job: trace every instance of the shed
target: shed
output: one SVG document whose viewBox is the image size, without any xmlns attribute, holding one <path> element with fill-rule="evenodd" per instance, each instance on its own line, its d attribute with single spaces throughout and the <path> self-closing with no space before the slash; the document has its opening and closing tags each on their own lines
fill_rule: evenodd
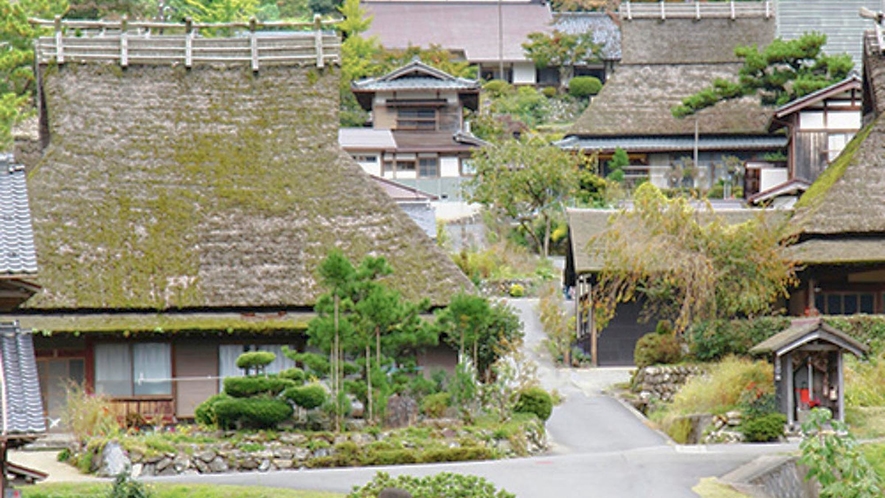
<svg viewBox="0 0 885 498">
<path fill-rule="evenodd" d="M 819 316 L 815 318 L 794 320 L 790 327 L 753 347 L 750 353 L 772 355 L 778 408 L 787 416 L 788 424 L 801 423 L 811 408 L 818 407 L 829 408 L 837 419 L 844 421 L 844 392 L 843 353 L 847 351 L 861 358 L 869 352 L 867 347 L 845 333 L 823 322 Z"/>
</svg>

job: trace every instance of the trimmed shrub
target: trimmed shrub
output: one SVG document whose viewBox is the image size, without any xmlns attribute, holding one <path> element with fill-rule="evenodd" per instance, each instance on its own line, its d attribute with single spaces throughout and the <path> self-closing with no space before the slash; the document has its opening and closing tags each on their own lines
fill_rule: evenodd
<svg viewBox="0 0 885 498">
<path fill-rule="evenodd" d="M 419 463 L 419 459 L 416 450 L 412 449 L 385 449 L 383 450 L 370 450 L 365 460 L 365 465 L 398 465 Z"/>
<path fill-rule="evenodd" d="M 271 363 L 276 359 L 276 355 L 272 352 L 260 351 L 254 351 L 241 354 L 237 359 L 236 362 L 237 367 L 246 370 L 247 374 L 251 370 L 257 370 L 262 369 Z"/>
<path fill-rule="evenodd" d="M 393 478 L 382 472 L 378 472 L 372 481 L 350 493 L 347 498 L 376 498 L 384 489 L 395 488 L 407 491 L 415 498 L 460 498 L 464 497 L 481 498 L 515 498 L 515 495 L 504 490 L 498 490 L 494 485 L 484 478 L 471 475 L 463 475 L 445 472 L 431 476 L 419 477 L 404 475 Z"/>
<path fill-rule="evenodd" d="M 517 283 L 513 283 L 509 289 L 509 293 L 510 297 L 518 298 L 525 296 L 525 289 L 523 285 Z"/>
<path fill-rule="evenodd" d="M 420 463 L 453 462 L 485 460 L 495 459 L 495 455 L 492 449 L 485 447 L 473 446 L 467 447 L 459 447 L 449 448 L 429 449 L 422 452 L 420 456 Z"/>
<path fill-rule="evenodd" d="M 785 415 L 778 413 L 770 413 L 756 417 L 747 419 L 741 424 L 740 429 L 748 442 L 764 442 L 777 441 L 784 433 L 784 428 L 787 420 Z"/>
<path fill-rule="evenodd" d="M 495 97 L 498 97 L 504 94 L 512 92 L 512 86 L 507 82 L 503 80 L 496 79 L 488 82 L 483 85 L 482 89 L 490 94 Z"/>
<path fill-rule="evenodd" d="M 568 91 L 571 96 L 577 98 L 586 98 L 598 94 L 603 85 L 599 79 L 591 76 L 579 76 L 572 78 L 569 82 Z"/>
<path fill-rule="evenodd" d="M 440 418 L 444 416 L 445 412 L 449 405 L 451 394 L 447 392 L 442 392 L 426 396 L 421 402 L 420 407 L 421 412 L 426 416 L 434 418 Z"/>
<path fill-rule="evenodd" d="M 302 369 L 298 368 L 290 368 L 285 370 L 284 370 L 278 374 L 279 378 L 287 379 L 293 381 L 295 384 L 300 385 L 306 381 L 307 377 L 305 373 Z"/>
<path fill-rule="evenodd" d="M 309 410 L 323 406 L 328 400 L 329 396 L 324 387 L 315 383 L 298 387 L 290 387 L 283 392 L 283 397 L 298 406 L 304 409 Z"/>
<path fill-rule="evenodd" d="M 534 414 L 542 421 L 548 420 L 551 415 L 553 407 L 553 400 L 551 395 L 545 390 L 539 387 L 531 387 L 520 392 L 518 398 L 514 411 L 518 413 L 530 413 Z"/>
<path fill-rule="evenodd" d="M 224 392 L 230 396 L 238 398 L 245 398 L 263 395 L 270 396 L 275 396 L 286 389 L 295 385 L 294 381 L 287 379 L 276 377 L 253 377 L 226 377 L 223 382 Z"/>
<path fill-rule="evenodd" d="M 634 352 L 634 361 L 638 369 L 657 364 L 671 364 L 679 362 L 682 357 L 682 351 L 679 342 L 674 335 L 666 334 L 661 334 L 656 332 L 647 334 L 642 337 L 637 341 Z"/>
<path fill-rule="evenodd" d="M 541 89 L 541 93 L 546 97 L 548 98 L 552 98 L 556 96 L 558 92 L 556 88 L 552 86 L 548 86 Z"/>
<path fill-rule="evenodd" d="M 195 408 L 195 420 L 198 424 L 206 426 L 214 426 L 218 425 L 218 422 L 215 410 L 215 406 L 218 402 L 231 399 L 231 397 L 224 393 L 220 393 L 210 397 Z"/>
<path fill-rule="evenodd" d="M 292 416 L 293 410 L 289 404 L 282 400 L 254 398 L 250 399 L 240 398 L 230 398 L 230 399 L 218 401 L 214 406 L 219 427 L 226 429 L 232 429 L 238 426 L 261 429 L 267 429 L 275 427 Z"/>
</svg>

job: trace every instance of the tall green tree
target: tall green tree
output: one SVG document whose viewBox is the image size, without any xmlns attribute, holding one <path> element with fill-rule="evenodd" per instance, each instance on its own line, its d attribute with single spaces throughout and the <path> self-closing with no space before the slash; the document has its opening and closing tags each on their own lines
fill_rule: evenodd
<svg viewBox="0 0 885 498">
<path fill-rule="evenodd" d="M 33 107 L 33 96 L 36 90 L 36 82 L 33 69 L 34 63 L 33 42 L 41 34 L 40 29 L 27 22 L 30 17 L 47 18 L 65 14 L 69 6 L 65 0 L 0 0 L 0 151 L 10 149 L 12 145 L 12 127 L 27 115 Z"/>
<path fill-rule="evenodd" d="M 577 183 L 577 160 L 570 153 L 547 143 L 542 138 L 532 137 L 522 140 L 506 140 L 475 150 L 473 157 L 476 175 L 466 183 L 466 198 L 471 202 L 479 203 L 516 221 L 535 242 L 545 258 L 549 255 L 549 243 L 554 215 L 562 209 L 561 203 L 571 195 Z M 535 234 L 531 224 L 539 217 L 544 227 L 543 238 Z"/>
<path fill-rule="evenodd" d="M 256 15 L 260 6 L 259 0 L 169 0 L 169 4 L 180 18 L 191 17 L 195 22 L 204 23 L 219 23 L 239 21 L 245 21 Z"/>
<path fill-rule="evenodd" d="M 592 62 L 599 59 L 600 46 L 594 43 L 592 32 L 577 34 L 565 33 L 554 29 L 552 33 L 535 32 L 528 35 L 528 41 L 522 44 L 526 56 L 540 68 L 558 68 L 561 86 L 565 86 L 574 74 L 575 66 Z"/>
<path fill-rule="evenodd" d="M 677 333 L 682 333 L 692 322 L 716 318 L 750 317 L 770 312 L 776 299 L 787 296 L 788 289 L 795 283 L 793 263 L 784 256 L 780 227 L 762 216 L 738 225 L 729 225 L 713 212 L 696 210 L 686 198 L 667 199 L 654 185 L 647 183 L 637 188 L 633 198 L 633 207 L 619 212 L 611 218 L 608 230 L 592 241 L 593 249 L 602 253 L 604 265 L 595 290 L 598 316 L 602 324 L 613 316 L 617 305 L 643 298 L 646 315 L 670 319 Z"/>
<path fill-rule="evenodd" d="M 739 71 L 737 81 L 720 78 L 715 79 L 709 87 L 682 100 L 681 104 L 671 109 L 673 116 L 680 118 L 694 114 L 721 101 L 734 99 L 757 94 L 761 103 L 767 106 L 779 106 L 826 87 L 847 77 L 853 66 L 852 58 L 847 54 L 827 55 L 821 51 L 827 39 L 825 34 L 811 32 L 793 40 L 777 39 L 761 50 L 756 46 L 742 46 L 735 49 L 736 56 L 743 60 L 743 65 Z"/>
<path fill-rule="evenodd" d="M 484 381 L 489 381 L 491 372 L 491 366 L 509 351 L 511 345 L 519 343 L 523 337 L 522 325 L 515 313 L 503 302 L 492 303 L 485 297 L 462 293 L 454 295 L 449 305 L 436 313 L 436 325 L 446 342 L 459 350 L 459 356 L 462 361 L 470 358 L 475 369 Z"/>
</svg>

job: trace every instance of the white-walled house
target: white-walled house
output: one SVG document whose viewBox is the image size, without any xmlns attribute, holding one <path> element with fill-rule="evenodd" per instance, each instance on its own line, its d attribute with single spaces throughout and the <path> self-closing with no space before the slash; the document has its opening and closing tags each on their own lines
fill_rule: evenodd
<svg viewBox="0 0 885 498">
<path fill-rule="evenodd" d="M 484 143 L 468 131 L 463 118 L 465 108 L 475 110 L 478 106 L 480 86 L 478 81 L 455 77 L 416 60 L 383 76 L 354 82 L 351 88 L 362 107 L 372 113 L 372 128 L 344 128 L 339 130 L 339 143 L 362 167 L 367 173 L 403 184 L 433 195 L 444 201 L 455 201 L 461 198 L 461 180 L 472 175 L 470 160 L 473 150 Z"/>
</svg>

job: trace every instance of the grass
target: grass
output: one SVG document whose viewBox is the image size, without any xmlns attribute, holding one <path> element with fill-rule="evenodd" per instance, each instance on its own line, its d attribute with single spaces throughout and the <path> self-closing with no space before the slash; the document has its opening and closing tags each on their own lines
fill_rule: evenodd
<svg viewBox="0 0 885 498">
<path fill-rule="evenodd" d="M 747 498 L 750 496 L 737 491 L 731 487 L 718 481 L 718 479 L 710 477 L 712 478 L 704 478 L 691 490 L 703 498 Z"/>
<path fill-rule="evenodd" d="M 334 493 L 259 487 L 202 485 L 170 484 L 149 484 L 153 498 L 339 498 L 346 495 Z M 23 498 L 106 498 L 110 489 L 110 484 L 100 483 L 46 483 L 21 488 Z"/>
<path fill-rule="evenodd" d="M 861 447 L 865 457 L 873 467 L 876 472 L 883 481 L 885 481 L 885 443 L 873 443 L 871 444 L 866 444 Z"/>
<path fill-rule="evenodd" d="M 762 361 L 753 362 L 743 359 L 728 357 L 711 367 L 708 375 L 692 377 L 674 397 L 673 402 L 668 409 L 670 413 L 683 415 L 700 413 L 721 414 L 737 408 L 742 394 L 748 390 L 755 389 L 773 391 L 773 376 L 770 365 Z"/>
<path fill-rule="evenodd" d="M 858 407 L 846 406 L 845 420 L 854 435 L 859 439 L 872 439 L 885 437 L 885 407 Z"/>
</svg>

